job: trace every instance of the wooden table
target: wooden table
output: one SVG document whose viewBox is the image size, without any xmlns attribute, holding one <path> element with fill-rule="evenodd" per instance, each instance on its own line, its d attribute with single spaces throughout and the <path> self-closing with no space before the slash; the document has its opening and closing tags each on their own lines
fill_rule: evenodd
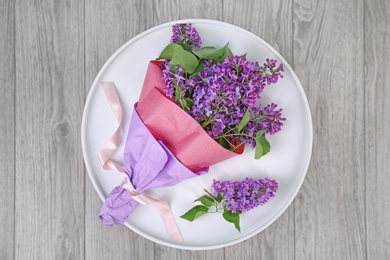
<svg viewBox="0 0 390 260">
<path fill-rule="evenodd" d="M 0 186 L 0 259 L 250 259 L 389 259 L 390 255 L 390 50 L 390 2 L 386 0 L 326 1 L 301 0 L 269 1 L 208 0 L 190 1 L 147 0 L 143 1 L 131 0 L 28 1 L 0 0 L 0 73 L 0 167 L 1 171 Z M 161 23 L 182 18 L 206 18 L 228 22 L 253 32 L 276 48 L 293 67 L 303 86 L 311 107 L 314 131 L 314 141 L 311 165 L 299 194 L 285 213 L 265 231 L 239 244 L 222 249 L 207 251 L 188 251 L 169 248 L 147 240 L 123 226 L 107 227 L 102 225 L 96 214 L 102 204 L 86 173 L 81 150 L 80 130 L 83 107 L 91 84 L 103 64 L 120 46 L 141 32 Z"/>
</svg>

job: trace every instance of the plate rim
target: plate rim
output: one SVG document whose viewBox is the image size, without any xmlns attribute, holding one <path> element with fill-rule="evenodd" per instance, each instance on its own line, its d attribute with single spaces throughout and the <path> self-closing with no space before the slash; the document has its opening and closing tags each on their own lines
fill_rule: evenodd
<svg viewBox="0 0 390 260">
<path fill-rule="evenodd" d="M 177 23 L 200 23 L 220 25 L 230 28 L 245 34 L 258 41 L 271 51 L 283 64 L 289 71 L 299 90 L 301 96 L 304 102 L 305 110 L 309 129 L 308 144 L 308 155 L 306 160 L 303 164 L 304 171 L 299 180 L 298 184 L 285 204 L 277 211 L 275 215 L 262 225 L 261 228 L 256 229 L 242 237 L 228 242 L 207 246 L 191 246 L 172 243 L 160 240 L 130 225 L 127 221 L 123 224 L 139 235 L 156 243 L 178 249 L 193 250 L 209 250 L 222 248 L 239 243 L 252 237 L 266 229 L 280 217 L 287 209 L 296 197 L 301 188 L 308 171 L 311 159 L 313 146 L 313 127 L 310 107 L 304 89 L 295 72 L 290 65 L 279 52 L 264 40 L 255 34 L 243 28 L 223 21 L 207 19 L 181 19 L 160 24 L 142 32 L 129 40 L 116 50 L 104 64 L 95 78 L 88 92 L 83 110 L 81 128 L 81 139 L 83 158 L 87 173 L 92 183 L 95 190 L 102 201 L 105 202 L 105 197 L 97 182 L 96 177 L 92 174 L 91 166 L 87 162 L 86 157 L 87 153 L 86 148 L 86 120 L 92 101 L 92 93 L 96 91 L 97 86 L 100 79 L 106 70 L 117 57 L 129 46 L 140 39 L 156 31 L 166 27 L 171 26 Z"/>
</svg>

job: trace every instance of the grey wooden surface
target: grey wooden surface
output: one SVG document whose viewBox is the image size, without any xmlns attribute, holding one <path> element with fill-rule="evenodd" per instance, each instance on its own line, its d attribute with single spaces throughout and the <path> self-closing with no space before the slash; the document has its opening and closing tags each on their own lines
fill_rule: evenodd
<svg viewBox="0 0 390 260">
<path fill-rule="evenodd" d="M 71 1 L 39 0 L 29 1 L 0 0 L 0 174 L 0 259 L 240 259 L 390 259 L 390 253 L 390 47 L 390 2 L 386 0 L 324 1 L 305 0 L 267 1 L 203 0 L 186 1 L 176 0 L 78 0 Z M 80 131 L 83 106 L 93 80 L 107 59 L 123 44 L 141 32 L 161 23 L 184 18 L 208 18 L 232 23 L 253 32 L 276 48 L 292 66 L 304 87 L 312 111 L 314 138 L 312 159 L 307 176 L 297 197 L 285 213 L 265 231 L 239 244 L 218 250 L 202 251 L 177 250 L 151 242 L 122 226 L 104 227 L 97 217 L 101 202 L 86 174 L 81 150 Z"/>
</svg>

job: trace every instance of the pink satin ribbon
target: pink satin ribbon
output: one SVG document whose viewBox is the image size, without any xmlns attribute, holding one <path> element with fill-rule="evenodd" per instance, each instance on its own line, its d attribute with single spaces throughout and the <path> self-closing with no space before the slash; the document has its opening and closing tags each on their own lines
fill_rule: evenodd
<svg viewBox="0 0 390 260">
<path fill-rule="evenodd" d="M 120 185 L 127 191 L 132 198 L 142 205 L 155 204 L 163 221 L 165 227 L 168 235 L 173 240 L 179 242 L 183 242 L 183 239 L 168 203 L 165 201 L 155 199 L 135 189 L 124 170 L 122 165 L 112 160 L 111 157 L 119 145 L 122 134 L 122 119 L 123 115 L 122 108 L 115 86 L 113 82 L 103 82 L 101 84 L 108 101 L 118 122 L 118 127 L 105 146 L 100 151 L 98 154 L 98 159 L 104 170 L 116 170 L 124 175 L 124 179 Z"/>
<path fill-rule="evenodd" d="M 114 133 L 104 147 L 100 151 L 98 155 L 98 159 L 103 169 L 108 170 L 117 170 L 120 172 L 124 172 L 123 167 L 118 163 L 112 160 L 111 157 L 116 150 L 120 142 L 122 134 L 122 118 L 123 116 L 122 107 L 117 94 L 115 86 L 112 82 L 101 82 L 104 92 L 114 114 L 118 122 L 118 126 Z"/>
</svg>

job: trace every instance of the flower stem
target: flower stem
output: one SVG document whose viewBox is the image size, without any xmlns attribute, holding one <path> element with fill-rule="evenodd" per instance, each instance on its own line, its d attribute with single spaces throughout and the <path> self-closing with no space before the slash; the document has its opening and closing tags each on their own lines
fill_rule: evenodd
<svg viewBox="0 0 390 260">
<path fill-rule="evenodd" d="M 236 133 L 232 134 L 225 134 L 215 137 L 214 138 L 214 139 L 218 139 L 223 137 L 234 136 L 245 136 L 250 138 L 255 139 L 254 137 L 247 134 L 239 133 Z"/>
<path fill-rule="evenodd" d="M 213 195 L 206 189 L 203 190 L 216 201 L 218 199 Z"/>
</svg>

